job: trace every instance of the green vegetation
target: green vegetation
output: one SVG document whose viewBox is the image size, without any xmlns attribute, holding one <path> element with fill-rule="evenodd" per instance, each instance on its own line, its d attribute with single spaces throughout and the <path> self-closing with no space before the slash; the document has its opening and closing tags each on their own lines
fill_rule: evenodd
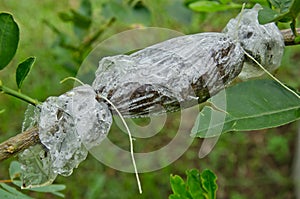
<svg viewBox="0 0 300 199">
<path fill-rule="evenodd" d="M 217 178 L 213 172 L 209 170 L 204 170 L 201 174 L 198 170 L 194 169 L 192 169 L 186 172 L 187 178 L 186 184 L 184 181 L 180 176 L 176 175 L 171 177 L 170 181 L 172 189 L 174 193 L 168 197 L 170 198 L 168 199 L 180 199 L 184 198 L 191 199 L 215 199 L 216 197 L 217 186 L 216 182 Z"/>
<path fill-rule="evenodd" d="M 201 1 L 194 1 L 166 0 L 123 1 L 117 0 L 74 1 L 66 2 L 46 0 L 42 2 L 30 1 L 5 0 L 0 3 L 1 11 L 12 13 L 20 28 L 20 40 L 18 44 L 19 30 L 10 14 L 4 13 L 0 24 L 8 24 L 7 28 L 1 25 L 0 31 L 9 31 L 7 42 L 0 46 L 0 52 L 7 51 L 5 57 L 0 57 L 1 63 L 0 84 L 2 91 L 12 95 L 17 95 L 25 101 L 35 104 L 51 95 L 58 95 L 72 88 L 72 83 L 62 85 L 58 82 L 62 79 L 75 74 L 85 56 L 97 43 L 111 35 L 132 28 L 142 26 L 153 26 L 169 28 L 189 34 L 197 32 L 210 31 L 220 31 L 231 17 L 236 16 L 242 3 L 235 4 L 230 1 L 204 1 L 227 6 L 213 11 L 222 11 L 217 13 L 208 13 L 198 9 Z M 169 198 L 178 198 L 178 194 L 186 194 L 186 198 L 194 198 L 198 194 L 203 194 L 204 198 L 215 198 L 216 185 L 208 188 L 206 178 L 212 178 L 215 183 L 215 176 L 207 168 L 215 172 L 217 179 L 218 189 L 217 194 L 218 198 L 295 198 L 292 171 L 296 145 L 297 131 L 296 122 L 277 128 L 247 133 L 233 133 L 229 127 L 229 132 L 221 136 L 217 144 L 211 153 L 203 159 L 198 159 L 198 152 L 202 139 L 195 139 L 188 151 L 178 160 L 166 168 L 153 172 L 141 174 L 141 179 L 144 193 L 139 196 L 134 175 L 114 170 L 100 163 L 91 156 L 76 169 L 73 175 L 67 178 L 59 177 L 55 183 L 66 184 L 66 190 L 63 185 L 54 185 L 41 190 L 52 194 L 26 191 L 27 197 L 40 198 L 54 198 L 53 193 L 60 196 L 61 192 L 68 198 L 168 198 L 173 189 L 173 195 Z M 0 142 L 22 131 L 21 126 L 27 104 L 14 98 L 4 95 L 0 95 Z M 299 46 L 286 47 L 281 67 L 275 75 L 285 83 L 295 88 L 300 88 L 299 69 Z M 141 149 L 152 151 L 161 147 L 168 143 L 176 133 L 179 120 L 179 113 L 169 113 L 165 128 L 157 136 L 142 140 L 136 139 L 135 144 L 136 150 Z M 0 179 L 6 179 L 17 180 L 18 166 L 11 159 L 1 163 L 0 172 Z M 273 17 L 270 21 L 293 22 L 299 11 L 278 11 L 276 1 L 272 1 L 273 10 L 282 14 L 280 18 Z M 120 130 L 114 125 L 108 137 L 122 147 L 127 148 L 128 144 L 127 135 L 120 135 Z M 282 95 L 291 98 L 290 93 L 281 93 L 276 90 L 279 86 L 272 81 L 260 80 L 252 83 L 265 82 L 274 89 L 269 95 L 271 100 L 274 95 Z M 21 193 L 7 184 L 1 183 L 0 194 L 5 191 L 16 196 L 25 198 Z M 278 124 L 266 124 L 266 118 L 262 118 L 262 127 L 249 129 L 257 129 L 274 127 L 286 123 L 281 116 L 275 115 L 278 119 Z M 171 176 L 171 187 L 170 185 L 170 174 L 184 175 L 185 171 L 192 168 L 198 168 L 186 172 L 187 178 L 186 184 L 178 175 Z M 198 184 L 204 193 L 198 193 L 193 186 Z M 284 102 L 276 104 L 276 109 L 283 110 Z M 243 87 L 238 85 L 230 89 L 238 89 L 246 91 Z M 282 28 L 287 27 L 286 23 L 278 25 Z M 201 13 L 193 13 L 188 7 Z M 197 136 L 201 136 L 201 131 L 197 130 Z M 241 127 L 237 130 L 250 130 Z M 293 17 L 283 21 L 286 16 Z M 246 98 L 256 97 L 249 94 Z M 34 68 L 27 77 L 34 63 Z M 299 117 L 299 110 L 294 116 Z M 112 18 L 117 21 L 110 23 Z M 254 88 L 263 87 L 255 85 Z"/>
</svg>

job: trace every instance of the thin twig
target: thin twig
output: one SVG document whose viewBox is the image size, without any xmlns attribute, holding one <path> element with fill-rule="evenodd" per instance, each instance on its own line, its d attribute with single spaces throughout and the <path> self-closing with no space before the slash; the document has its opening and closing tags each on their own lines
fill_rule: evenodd
<svg viewBox="0 0 300 199">
<path fill-rule="evenodd" d="M 292 31 L 291 29 L 283 29 L 285 30 L 281 30 L 281 32 L 283 36 L 285 45 L 287 46 L 294 45 L 299 45 L 300 43 L 300 41 L 296 42 L 295 40 L 295 36 Z M 296 31 L 299 36 L 300 34 L 300 28 L 297 28 Z"/>
<path fill-rule="evenodd" d="M 33 128 L 29 130 L 12 137 L 4 142 L 0 144 L 0 162 L 10 157 L 15 155 L 20 152 L 30 147 L 31 146 L 35 145 L 40 142 L 38 134 L 38 128 Z"/>
</svg>

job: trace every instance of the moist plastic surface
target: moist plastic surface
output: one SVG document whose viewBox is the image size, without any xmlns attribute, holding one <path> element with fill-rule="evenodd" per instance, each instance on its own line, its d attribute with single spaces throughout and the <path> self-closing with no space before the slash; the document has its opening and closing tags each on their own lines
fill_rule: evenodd
<svg viewBox="0 0 300 199">
<path fill-rule="evenodd" d="M 179 110 L 203 102 L 227 86 L 238 76 L 243 79 L 259 75 L 263 72 L 245 56 L 244 49 L 270 71 L 276 69 L 280 64 L 284 46 L 282 37 L 275 24 L 259 25 L 257 18 L 258 11 L 261 7 L 257 5 L 252 9 L 246 10 L 235 19 L 230 20 L 222 33 L 203 33 L 178 37 L 146 48 L 130 55 L 118 55 L 104 58 L 100 61 L 96 76 L 92 86 L 84 85 L 76 88 L 58 97 L 50 97 L 35 109 L 30 107 L 26 114 L 23 130 L 38 126 L 40 139 L 42 144 L 27 149 L 19 155 L 19 159 L 22 164 L 22 178 L 24 187 L 42 186 L 53 182 L 58 174 L 68 176 L 88 154 L 88 150 L 99 144 L 108 134 L 112 121 L 112 110 L 100 96 L 108 98 L 125 117 L 139 117 L 156 115 L 161 113 Z"/>
</svg>

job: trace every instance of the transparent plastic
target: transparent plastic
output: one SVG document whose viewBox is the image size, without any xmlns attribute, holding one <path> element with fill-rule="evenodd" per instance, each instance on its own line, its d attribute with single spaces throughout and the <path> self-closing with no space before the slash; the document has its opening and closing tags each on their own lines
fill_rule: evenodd
<svg viewBox="0 0 300 199">
<path fill-rule="evenodd" d="M 179 110 L 205 101 L 228 85 L 238 76 L 243 79 L 259 75 L 264 73 L 244 54 L 245 50 L 270 71 L 275 69 L 279 66 L 283 52 L 284 44 L 282 36 L 274 23 L 263 25 L 258 24 L 257 16 L 260 6 L 256 5 L 253 9 L 245 10 L 234 19 L 230 20 L 222 33 L 203 33 L 178 37 L 154 45 L 128 55 L 119 55 L 103 58 L 99 63 L 95 79 L 92 86 L 86 85 L 80 86 L 58 97 L 50 97 L 35 109 L 30 108 L 26 114 L 23 130 L 35 126 L 39 126 L 39 136 L 43 146 L 34 146 L 19 154 L 23 172 L 22 177 L 25 186 L 36 186 L 51 183 L 55 178 L 57 174 L 70 175 L 75 167 L 86 158 L 88 150 L 98 145 L 108 134 L 112 121 L 112 111 L 101 96 L 110 100 L 125 117 L 141 117 Z"/>
<path fill-rule="evenodd" d="M 97 92 L 111 100 L 125 117 L 136 117 L 153 115 L 177 110 L 197 104 L 206 100 L 212 95 L 223 89 L 225 85 L 229 84 L 240 72 L 242 68 L 244 57 L 240 44 L 233 41 L 231 37 L 222 33 L 203 33 L 199 34 L 178 37 L 146 48 L 130 55 L 119 55 L 105 58 L 100 61 L 93 86 Z"/>
<path fill-rule="evenodd" d="M 87 156 L 88 150 L 97 145 L 105 138 L 109 131 L 112 121 L 112 116 L 106 104 L 97 101 L 95 92 L 89 85 L 84 85 L 76 88 L 58 97 L 50 97 L 43 103 L 34 110 L 35 114 L 28 114 L 23 125 L 31 126 L 37 123 L 39 130 L 39 137 L 44 147 L 33 147 L 21 153 L 19 157 L 23 170 L 23 184 L 26 186 L 32 186 L 43 185 L 54 180 L 57 174 L 66 176 L 70 175 L 73 171 Z M 28 112 L 33 112 L 30 106 Z M 40 172 L 39 178 L 34 179 Z M 36 170 L 41 164 L 42 168 Z M 34 152 L 35 156 L 32 155 Z"/>
<path fill-rule="evenodd" d="M 260 25 L 257 18 L 258 16 L 258 11 L 263 8 L 258 4 L 251 9 L 247 9 L 238 15 L 235 19 L 231 19 L 223 31 L 225 33 L 232 36 L 234 38 L 241 44 L 242 48 L 258 61 L 264 68 L 271 72 L 279 67 L 281 62 L 282 57 L 284 50 L 284 42 L 283 37 L 280 31 L 274 23 L 264 24 L 266 25 Z M 250 59 L 246 57 L 244 63 L 242 72 L 239 74 L 239 78 L 244 80 L 262 75 L 264 73 L 262 69 Z"/>
<path fill-rule="evenodd" d="M 242 80 L 260 75 L 264 72 L 244 54 L 244 50 L 252 56 L 270 71 L 279 67 L 284 48 L 284 44 L 282 36 L 280 32 L 274 23 L 264 25 L 260 25 L 257 19 L 258 12 L 261 6 L 257 5 L 252 9 L 247 9 L 238 15 L 235 19 L 231 19 L 222 33 L 203 33 L 178 37 L 166 41 L 146 48 L 130 55 L 118 55 L 104 58 L 99 62 L 99 66 L 96 72 L 96 77 L 93 83 L 93 87 L 97 92 L 106 97 L 113 102 L 125 117 L 138 117 L 159 114 L 165 112 L 176 111 L 182 108 L 189 107 L 205 101 L 211 96 L 218 92 L 226 86 L 239 75 Z"/>
</svg>

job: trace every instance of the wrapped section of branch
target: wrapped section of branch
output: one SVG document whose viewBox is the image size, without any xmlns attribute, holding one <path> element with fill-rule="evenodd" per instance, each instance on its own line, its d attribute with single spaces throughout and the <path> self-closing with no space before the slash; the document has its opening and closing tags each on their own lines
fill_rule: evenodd
<svg viewBox="0 0 300 199">
<path fill-rule="evenodd" d="M 181 108 L 188 107 L 207 100 L 211 95 L 215 94 L 222 89 L 234 79 L 240 72 L 242 68 L 244 57 L 240 44 L 233 41 L 231 37 L 225 34 L 219 33 L 204 33 L 200 34 L 190 35 L 175 38 L 149 47 L 130 55 L 119 55 L 105 58 L 100 61 L 95 80 L 93 84 L 94 89 L 112 101 L 122 113 L 125 117 L 132 117 L 145 116 L 178 110 Z"/>
<path fill-rule="evenodd" d="M 174 111 L 203 102 L 226 86 L 240 74 L 240 78 L 244 79 L 261 75 L 263 71 L 244 55 L 243 49 L 253 56 L 270 71 L 275 69 L 279 66 L 283 52 L 284 46 L 282 35 L 274 23 L 264 25 L 260 25 L 257 19 L 258 11 L 262 7 L 257 5 L 252 9 L 246 10 L 239 14 L 237 18 L 230 20 L 223 32 L 224 33 L 203 33 L 178 37 L 149 47 L 129 55 L 119 55 L 105 58 L 100 61 L 95 80 L 93 84 L 94 89 L 112 101 L 126 117 L 134 117 L 147 116 L 164 112 Z"/>
<path fill-rule="evenodd" d="M 86 158 L 89 149 L 99 144 L 108 134 L 112 121 L 112 110 L 100 96 L 111 101 L 125 117 L 139 117 L 159 114 L 165 112 L 176 111 L 203 102 L 226 87 L 240 74 L 241 79 L 263 74 L 245 55 L 246 51 L 269 70 L 275 70 L 280 64 L 284 46 L 283 39 L 275 24 L 259 25 L 257 15 L 260 6 L 256 6 L 252 9 L 243 11 L 237 18 L 230 21 L 222 33 L 205 33 L 183 36 L 171 39 L 146 48 L 130 55 L 119 55 L 105 58 L 101 60 L 92 86 L 84 85 L 76 88 L 58 97 L 50 97 L 35 110 L 35 115 L 24 121 L 26 127 L 38 126 L 40 140 L 43 145 L 27 149 L 20 156 L 20 161 L 23 165 L 23 181 L 24 187 L 38 186 L 52 182 L 58 174 L 69 176 L 75 167 Z"/>
<path fill-rule="evenodd" d="M 238 15 L 235 19 L 231 19 L 225 28 L 224 28 L 223 32 L 230 35 L 238 41 L 241 44 L 242 48 L 252 56 L 262 65 L 269 71 L 272 71 L 278 68 L 280 65 L 284 49 L 284 42 L 283 37 L 280 31 L 274 23 L 270 23 L 265 25 L 260 25 L 257 18 L 258 16 L 258 11 L 263 8 L 258 4 L 251 9 L 248 9 Z M 247 79 L 258 76 L 262 75 L 264 72 L 253 61 L 246 57 L 242 72 L 238 77 L 242 79 Z"/>
<path fill-rule="evenodd" d="M 29 123 L 37 123 L 39 128 L 39 138 L 44 147 L 37 146 L 27 149 L 19 155 L 22 165 L 23 173 L 22 178 L 24 187 L 32 187 L 47 184 L 52 182 L 58 174 L 67 176 L 71 174 L 74 168 L 87 157 L 88 149 L 98 145 L 106 136 L 112 123 L 112 117 L 106 104 L 100 103 L 96 100 L 96 94 L 90 86 L 84 85 L 76 88 L 58 97 L 50 97 L 42 104 L 37 107 L 35 111 L 39 116 L 37 121 Z M 33 117 L 35 120 L 37 117 Z"/>
</svg>

